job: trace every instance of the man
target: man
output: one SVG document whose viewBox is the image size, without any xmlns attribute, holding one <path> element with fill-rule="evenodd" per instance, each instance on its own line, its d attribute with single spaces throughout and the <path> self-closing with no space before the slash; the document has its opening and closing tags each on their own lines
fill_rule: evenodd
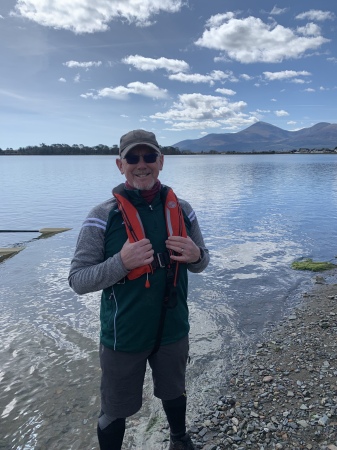
<svg viewBox="0 0 337 450">
<path fill-rule="evenodd" d="M 194 211 L 186 201 L 177 198 L 171 188 L 160 184 L 158 176 L 163 167 L 164 159 L 154 133 L 142 130 L 133 130 L 121 137 L 117 166 L 126 181 L 113 190 L 113 197 L 92 210 L 83 224 L 78 240 L 69 275 L 70 286 L 79 294 L 102 290 L 100 315 L 101 327 L 100 339 L 101 387 L 101 413 L 98 420 L 97 433 L 101 450 L 120 450 L 123 442 L 126 418 L 134 414 L 141 408 L 144 377 L 148 360 L 152 373 L 155 396 L 161 399 L 170 428 L 170 450 L 195 449 L 185 427 L 186 404 L 185 375 L 188 353 L 188 342 L 187 271 L 200 272 L 208 266 L 209 259 Z"/>
</svg>

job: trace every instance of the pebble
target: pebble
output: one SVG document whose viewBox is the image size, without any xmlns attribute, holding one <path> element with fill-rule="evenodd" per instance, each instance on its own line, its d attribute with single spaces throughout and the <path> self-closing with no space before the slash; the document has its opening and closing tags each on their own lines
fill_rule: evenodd
<svg viewBox="0 0 337 450">
<path fill-rule="evenodd" d="M 313 292 L 304 294 L 300 306 L 271 331 L 265 334 L 266 340 L 258 343 L 250 356 L 243 360 L 233 372 L 224 376 L 224 392 L 213 404 L 209 405 L 207 413 L 203 417 L 196 419 L 189 432 L 198 450 L 220 450 L 229 449 L 246 450 L 250 449 L 263 450 L 337 450 L 337 314 L 330 313 L 337 310 L 337 284 L 324 284 L 323 277 L 317 277 Z"/>
</svg>

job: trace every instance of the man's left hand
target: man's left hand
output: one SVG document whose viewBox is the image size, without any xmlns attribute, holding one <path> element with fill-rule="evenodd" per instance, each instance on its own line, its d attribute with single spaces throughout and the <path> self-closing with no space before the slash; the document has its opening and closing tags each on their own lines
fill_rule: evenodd
<svg viewBox="0 0 337 450">
<path fill-rule="evenodd" d="M 190 237 L 173 236 L 169 236 L 165 243 L 167 248 L 168 249 L 174 251 L 178 255 L 171 255 L 171 259 L 179 262 L 188 263 L 194 263 L 198 261 L 200 257 L 200 248 L 194 243 Z"/>
</svg>

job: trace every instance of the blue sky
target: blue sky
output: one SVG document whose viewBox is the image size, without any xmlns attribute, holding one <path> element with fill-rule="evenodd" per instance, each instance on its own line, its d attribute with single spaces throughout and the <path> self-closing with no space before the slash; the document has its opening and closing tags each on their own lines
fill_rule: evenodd
<svg viewBox="0 0 337 450">
<path fill-rule="evenodd" d="M 131 129 L 143 128 L 155 132 L 161 145 L 172 145 L 184 139 L 196 139 L 210 133 L 237 132 L 260 120 L 288 130 L 304 128 L 319 122 L 336 123 L 337 65 L 337 4 L 335 0 L 278 1 L 203 0 L 0 0 L 0 149 L 55 143 L 94 145 L 118 145 L 120 136 Z"/>
</svg>

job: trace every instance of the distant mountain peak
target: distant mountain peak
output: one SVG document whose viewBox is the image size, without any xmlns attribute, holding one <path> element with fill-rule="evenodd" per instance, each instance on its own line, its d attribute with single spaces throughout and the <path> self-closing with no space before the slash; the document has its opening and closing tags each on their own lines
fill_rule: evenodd
<svg viewBox="0 0 337 450">
<path fill-rule="evenodd" d="M 301 148 L 329 148 L 333 149 L 337 147 L 337 124 L 333 124 L 325 122 L 321 122 L 309 127 L 294 131 L 285 130 L 263 121 L 259 121 L 245 129 L 236 133 L 214 133 L 206 135 L 199 139 L 194 139 L 181 141 L 173 145 L 182 151 L 203 152 L 215 151 L 222 152 L 241 152 L 276 151 L 281 152 Z"/>
</svg>

